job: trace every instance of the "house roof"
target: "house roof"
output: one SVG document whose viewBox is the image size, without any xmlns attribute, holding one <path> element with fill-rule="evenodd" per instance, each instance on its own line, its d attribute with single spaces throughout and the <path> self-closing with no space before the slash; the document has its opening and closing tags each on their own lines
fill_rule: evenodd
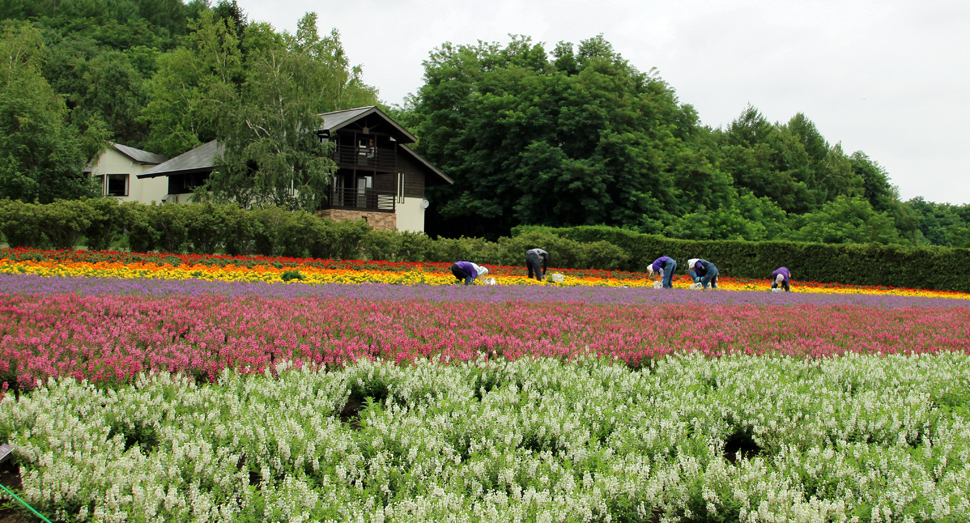
<svg viewBox="0 0 970 523">
<path fill-rule="evenodd" d="M 140 163 L 158 165 L 170 159 L 162 155 L 157 154 L 115 143 L 112 143 L 115 149 L 135 161 Z"/>
<path fill-rule="evenodd" d="M 112 142 L 111 144 L 118 152 L 134 161 L 142 164 L 153 165 L 160 164 L 170 159 L 168 157 Z M 95 166 L 99 160 L 100 156 L 92 160 L 85 168 L 83 172 L 88 175 L 93 172 Z"/>
<path fill-rule="evenodd" d="M 379 116 L 394 128 L 400 135 L 400 143 L 412 143 L 417 141 L 417 137 L 410 133 L 375 106 L 368 106 L 359 108 L 324 113 L 319 115 L 324 121 L 321 130 L 332 132 L 336 131 L 354 122 L 370 115 L 375 114 Z"/>
<path fill-rule="evenodd" d="M 398 148 L 411 156 L 422 164 L 429 168 L 432 171 L 449 184 L 454 184 L 454 180 L 447 176 L 439 169 L 419 154 L 403 144 Z M 431 185 L 437 185 L 436 183 Z"/>
<path fill-rule="evenodd" d="M 215 157 L 223 155 L 224 147 L 213 140 L 174 158 L 145 171 L 136 177 L 140 179 L 191 173 L 211 171 L 214 166 Z"/>
</svg>

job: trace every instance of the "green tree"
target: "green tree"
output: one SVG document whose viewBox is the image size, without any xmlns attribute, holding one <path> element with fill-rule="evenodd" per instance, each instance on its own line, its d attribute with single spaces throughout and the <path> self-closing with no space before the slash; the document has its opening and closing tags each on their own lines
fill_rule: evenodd
<svg viewBox="0 0 970 523">
<path fill-rule="evenodd" d="M 225 151 L 207 182 L 198 192 L 199 198 L 219 202 L 233 202 L 243 207 L 268 206 L 316 211 L 329 193 L 330 176 L 337 166 L 330 157 L 332 151 L 320 141 L 316 133 L 321 124 L 320 113 L 342 108 L 347 104 L 375 104 L 377 92 L 360 81 L 360 68 L 350 68 L 336 31 L 322 39 L 317 32 L 315 13 L 308 13 L 300 21 L 295 35 L 284 34 L 278 39 L 267 24 L 249 24 L 243 38 L 247 46 L 244 63 L 245 80 L 238 89 L 232 89 L 227 81 L 218 93 L 218 132 Z M 224 42 L 233 36 L 225 31 Z"/>
<path fill-rule="evenodd" d="M 671 237 L 695 240 L 739 240 L 756 241 L 789 239 L 790 233 L 787 223 L 787 214 L 774 202 L 767 198 L 758 198 L 750 194 L 744 194 L 728 205 L 708 210 L 703 206 L 696 210 L 677 218 L 664 229 L 664 234 Z"/>
<path fill-rule="evenodd" d="M 159 69 L 153 80 L 151 99 L 142 113 L 142 120 L 150 126 L 147 149 L 167 156 L 174 157 L 217 137 L 220 117 L 224 110 L 226 101 L 235 98 L 244 80 L 242 50 L 234 26 L 225 19 L 216 19 L 211 11 L 203 11 L 198 20 L 189 24 L 192 31 L 187 40 L 187 45 L 159 58 Z"/>
<path fill-rule="evenodd" d="M 797 217 L 793 221 L 791 237 L 795 240 L 826 243 L 871 243 L 894 244 L 903 243 L 891 217 L 885 212 L 876 212 L 868 201 L 861 197 L 849 197 L 841 195 L 834 200 L 825 204 L 816 212 Z"/>
<path fill-rule="evenodd" d="M 28 24 L 18 26 L 7 26 L 0 41 L 0 142 L 0 197 L 45 203 L 50 203 L 57 199 L 69 199 L 97 195 L 97 188 L 91 178 L 83 173 L 84 165 L 104 143 L 104 129 L 97 125 L 90 126 L 88 132 L 82 135 L 78 129 L 67 122 L 67 109 L 62 97 L 56 94 L 41 74 L 41 61 L 44 51 L 40 33 Z"/>
<path fill-rule="evenodd" d="M 929 244 L 944 246 L 970 248 L 967 233 L 970 229 L 970 204 L 961 206 L 928 202 L 921 197 L 917 197 L 905 203 L 903 208 L 914 216 L 920 237 L 924 238 Z"/>
<path fill-rule="evenodd" d="M 695 154 L 685 141 L 697 126 L 693 108 L 680 105 L 671 88 L 653 73 L 640 73 L 618 54 L 602 36 L 583 41 L 578 47 L 561 42 L 550 55 L 527 37 L 516 36 L 506 45 L 480 43 L 474 46 L 441 45 L 425 63 L 425 84 L 412 101 L 413 120 L 420 139 L 419 151 L 455 178 L 455 185 L 431 192 L 430 197 L 441 204 L 429 219 L 429 230 L 445 235 L 505 235 L 516 224 L 563 225 L 604 224 L 621 225 L 658 233 L 672 213 L 680 212 L 676 182 L 693 179 L 699 182 L 683 190 L 702 201 L 723 199 L 718 189 L 730 184 L 703 156 Z"/>
</svg>

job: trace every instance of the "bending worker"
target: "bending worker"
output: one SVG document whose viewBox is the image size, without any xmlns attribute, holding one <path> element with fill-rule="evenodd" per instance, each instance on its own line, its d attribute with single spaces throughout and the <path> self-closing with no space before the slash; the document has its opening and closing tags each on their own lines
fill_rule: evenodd
<svg viewBox="0 0 970 523">
<path fill-rule="evenodd" d="M 464 280 L 464 285 L 472 285 L 477 277 L 483 277 L 488 274 L 488 269 L 467 261 L 458 261 L 451 266 L 451 272 L 459 281 Z"/>
<path fill-rule="evenodd" d="M 701 259 L 690 259 L 688 262 L 688 272 L 694 282 L 702 284 L 705 291 L 710 283 L 711 289 L 717 289 L 717 281 L 719 272 L 716 266 L 711 262 Z"/>
<path fill-rule="evenodd" d="M 791 275 L 790 270 L 785 267 L 781 267 L 772 272 L 771 276 L 772 280 L 771 288 L 775 289 L 782 286 L 786 292 L 790 292 L 790 285 Z"/>
<path fill-rule="evenodd" d="M 533 278 L 533 274 L 535 274 L 535 279 L 539 281 L 543 281 L 544 274 L 547 269 L 549 257 L 549 253 L 537 247 L 526 252 L 526 264 L 528 272 L 528 278 Z"/>
<path fill-rule="evenodd" d="M 648 274 L 651 278 L 658 273 L 661 279 L 663 288 L 672 289 L 672 278 L 677 266 L 677 262 L 673 259 L 667 256 L 662 256 L 654 261 L 648 268 Z"/>
</svg>

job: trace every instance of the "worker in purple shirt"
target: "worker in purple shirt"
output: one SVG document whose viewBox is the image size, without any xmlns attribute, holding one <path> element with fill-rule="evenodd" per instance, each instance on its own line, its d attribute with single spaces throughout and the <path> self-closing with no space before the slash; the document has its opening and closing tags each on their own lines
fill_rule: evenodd
<svg viewBox="0 0 970 523">
<path fill-rule="evenodd" d="M 771 276 L 772 282 L 771 287 L 773 290 L 779 287 L 783 287 L 786 292 L 790 292 L 790 285 L 791 275 L 790 270 L 785 267 L 781 267 L 772 272 Z"/>
<path fill-rule="evenodd" d="M 467 261 L 458 261 L 451 266 L 451 273 L 460 281 L 464 280 L 465 286 L 472 285 L 477 277 L 483 277 L 488 273 L 488 269 Z"/>
<path fill-rule="evenodd" d="M 719 272 L 716 266 L 711 262 L 701 259 L 690 259 L 688 262 L 688 273 L 695 283 L 701 283 L 705 290 L 710 283 L 711 289 L 717 289 L 717 281 Z"/>
<path fill-rule="evenodd" d="M 667 256 L 662 256 L 654 261 L 648 268 L 648 274 L 651 278 L 657 273 L 661 278 L 663 288 L 672 289 L 672 278 L 677 266 L 677 262 L 673 259 Z"/>
</svg>

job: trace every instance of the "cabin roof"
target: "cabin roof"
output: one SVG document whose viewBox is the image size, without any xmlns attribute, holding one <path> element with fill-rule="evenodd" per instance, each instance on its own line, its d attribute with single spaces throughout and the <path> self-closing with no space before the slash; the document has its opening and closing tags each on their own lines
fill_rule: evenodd
<svg viewBox="0 0 970 523">
<path fill-rule="evenodd" d="M 376 115 L 387 123 L 393 128 L 395 137 L 400 143 L 412 143 L 417 141 L 417 137 L 410 133 L 375 106 L 368 106 L 359 108 L 336 111 L 325 113 L 319 115 L 324 121 L 320 131 L 326 131 L 332 133 L 347 127 L 355 122 L 371 115 Z"/>
<path fill-rule="evenodd" d="M 174 158 L 145 171 L 136 177 L 140 179 L 199 172 L 211 171 L 214 166 L 215 158 L 224 152 L 224 146 L 213 140 Z"/>
</svg>

